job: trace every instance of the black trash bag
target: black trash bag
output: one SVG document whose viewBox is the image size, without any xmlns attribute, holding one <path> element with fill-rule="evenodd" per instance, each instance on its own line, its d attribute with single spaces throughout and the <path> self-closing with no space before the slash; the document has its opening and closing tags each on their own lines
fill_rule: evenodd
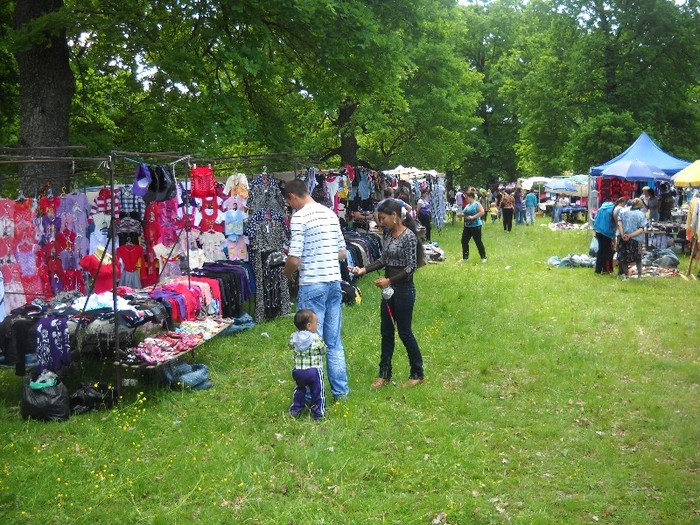
<svg viewBox="0 0 700 525">
<path fill-rule="evenodd" d="M 111 408 L 119 402 L 119 395 L 117 389 L 106 384 L 87 381 L 82 383 L 78 389 L 70 397 L 70 410 L 73 415 L 85 413 L 94 410 L 107 409 Z"/>
<path fill-rule="evenodd" d="M 32 419 L 44 421 L 64 421 L 69 419 L 70 413 L 69 393 L 67 387 L 60 381 L 54 386 L 48 386 L 43 388 L 35 389 L 30 386 L 30 382 L 35 381 L 37 377 L 36 371 L 30 375 L 26 376 L 23 389 L 20 406 L 20 413 L 24 419 Z"/>
</svg>

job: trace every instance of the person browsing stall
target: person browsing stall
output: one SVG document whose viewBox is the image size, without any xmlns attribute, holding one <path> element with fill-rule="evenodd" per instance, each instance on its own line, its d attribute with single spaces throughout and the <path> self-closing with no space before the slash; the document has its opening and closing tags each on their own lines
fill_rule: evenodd
<svg viewBox="0 0 700 525">
<path fill-rule="evenodd" d="M 380 259 L 365 267 L 350 267 L 349 271 L 358 277 L 375 270 L 385 268 L 385 276 L 374 281 L 375 285 L 382 289 L 382 299 L 380 308 L 381 324 L 381 353 L 378 378 L 373 382 L 372 387 L 380 387 L 391 382 L 393 373 L 392 360 L 395 344 L 395 329 L 406 348 L 410 365 L 409 377 L 404 386 L 416 386 L 424 381 L 423 361 L 420 349 L 412 330 L 412 320 L 416 294 L 413 278 L 416 269 L 424 263 L 423 245 L 418 242 L 415 223 L 409 214 L 394 200 L 386 200 L 378 209 L 379 221 L 386 230 L 383 240 L 383 249 Z"/>
<path fill-rule="evenodd" d="M 598 242 L 598 250 L 596 254 L 595 274 L 607 274 L 612 272 L 614 254 L 613 247 L 613 240 L 615 236 L 615 231 L 616 225 L 613 218 L 614 203 L 609 201 L 604 203 L 597 211 L 593 224 L 596 238 Z"/>
<path fill-rule="evenodd" d="M 342 307 L 341 275 L 339 261 L 346 258 L 346 246 L 337 216 L 328 208 L 318 203 L 310 196 L 306 184 L 298 178 L 287 183 L 285 187 L 285 197 L 289 205 L 296 210 L 291 219 L 291 236 L 288 256 L 282 273 L 292 282 L 295 272 L 299 270 L 299 288 L 297 302 L 297 309 L 312 309 L 317 316 L 319 332 L 327 346 L 326 362 L 329 381 L 333 397 L 337 400 L 346 397 L 349 391 L 345 354 L 341 339 Z"/>
<path fill-rule="evenodd" d="M 430 190 L 426 188 L 421 191 L 421 198 L 418 200 L 416 209 L 418 221 L 425 229 L 426 242 L 431 242 L 431 204 L 429 196 L 430 194 Z"/>
<path fill-rule="evenodd" d="M 408 203 L 403 200 L 396 197 L 392 188 L 388 188 L 384 190 L 384 198 L 376 204 L 374 211 L 374 218 L 375 222 L 379 223 L 378 215 L 377 211 L 378 211 L 380 205 L 389 199 L 392 199 L 399 203 L 408 213 L 412 213 L 413 209 Z"/>
<path fill-rule="evenodd" d="M 644 247 L 644 231 L 647 224 L 647 220 L 644 211 L 644 202 L 639 198 L 634 198 L 631 204 L 631 209 L 620 212 L 618 220 L 618 230 L 620 237 L 618 244 L 618 264 L 619 268 L 618 277 L 623 279 L 627 279 L 629 265 L 634 262 L 636 264 L 638 277 L 641 278 L 642 274 L 642 255 Z"/>
</svg>

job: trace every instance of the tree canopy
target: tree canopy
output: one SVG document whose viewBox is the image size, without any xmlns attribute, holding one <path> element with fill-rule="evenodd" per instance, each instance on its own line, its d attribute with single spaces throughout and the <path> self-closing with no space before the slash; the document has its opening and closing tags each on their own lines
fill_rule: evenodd
<svg viewBox="0 0 700 525">
<path fill-rule="evenodd" d="M 326 164 L 361 163 L 382 169 L 399 163 L 435 168 L 453 173 L 457 181 L 485 182 L 567 170 L 582 171 L 621 152 L 643 129 L 674 155 L 695 160 L 700 154 L 697 138 L 700 127 L 700 11 L 696 0 L 678 4 L 668 0 L 530 0 L 475 1 L 462 6 L 451 0 L 256 0 L 199 2 L 191 0 L 124 0 L 119 2 L 90 0 L 15 0 L 0 8 L 0 53 L 0 145 L 47 140 L 31 134 L 32 89 L 41 73 L 41 63 L 22 61 L 52 43 L 57 56 L 44 72 L 70 67 L 50 86 L 72 102 L 68 115 L 56 114 L 68 127 L 71 144 L 86 144 L 91 154 L 104 154 L 110 150 L 173 151 L 208 156 L 290 151 L 318 155 Z M 29 4 L 44 4 L 46 11 L 19 18 Z"/>
</svg>

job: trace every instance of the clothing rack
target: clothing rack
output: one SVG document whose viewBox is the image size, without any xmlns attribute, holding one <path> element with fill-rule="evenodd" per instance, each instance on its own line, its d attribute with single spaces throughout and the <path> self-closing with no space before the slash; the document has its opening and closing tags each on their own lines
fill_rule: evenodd
<svg viewBox="0 0 700 525">
<path fill-rule="evenodd" d="M 131 152 L 113 151 L 112 155 L 126 162 L 137 165 L 140 164 L 148 164 L 147 161 L 134 159 L 129 157 L 142 157 L 150 159 L 168 160 L 173 159 L 166 163 L 171 165 L 173 170 L 173 176 L 175 176 L 175 165 L 185 161 L 189 167 L 192 155 L 183 155 L 176 152 Z M 167 259 L 171 258 L 177 243 L 180 239 L 183 229 L 186 231 L 186 236 L 187 248 L 186 252 L 188 268 L 189 269 L 190 246 L 189 235 L 189 224 L 186 223 L 184 228 L 178 232 L 178 240 L 172 246 Z M 153 285 L 153 291 L 158 283 L 163 272 L 164 268 L 160 268 L 158 277 Z M 186 206 L 185 211 L 188 217 L 191 210 L 189 201 Z M 188 288 L 192 287 L 190 274 L 188 270 L 187 276 L 188 280 Z M 185 187 L 189 182 L 189 172 L 186 170 L 185 181 Z"/>
<path fill-rule="evenodd" d="M 115 202 L 114 187 L 114 173 L 112 157 L 85 157 L 63 156 L 56 157 L 52 156 L 38 156 L 15 154 L 0 154 L 0 164 L 54 163 L 77 162 L 81 162 L 98 163 L 98 167 L 105 167 L 109 174 L 111 194 L 111 212 L 110 229 L 112 241 L 111 244 L 112 283 L 113 295 L 114 333 L 115 348 L 118 350 L 120 345 L 119 337 L 119 319 L 117 305 L 117 282 L 115 269 L 116 263 L 116 244 L 114 240 L 116 236 L 116 227 L 114 217 Z M 68 147 L 64 148 L 18 148 L 21 150 L 30 149 L 68 149 L 74 147 Z M 94 286 L 88 291 L 84 309 L 87 305 L 87 301 L 94 290 Z M 100 259 L 98 269 L 103 263 L 106 251 Z M 8 150 L 12 148 L 1 148 L 4 150 Z"/>
</svg>

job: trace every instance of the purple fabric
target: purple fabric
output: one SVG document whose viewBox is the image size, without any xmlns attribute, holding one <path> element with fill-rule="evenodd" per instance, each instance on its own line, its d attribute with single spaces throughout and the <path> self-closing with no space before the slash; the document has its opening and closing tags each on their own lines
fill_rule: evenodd
<svg viewBox="0 0 700 525">
<path fill-rule="evenodd" d="M 40 372 L 46 369 L 53 371 L 58 371 L 63 365 L 71 363 L 70 344 L 70 339 L 66 317 L 46 317 L 39 320 L 36 325 L 37 340 L 36 350 L 38 362 L 36 371 Z"/>
<path fill-rule="evenodd" d="M 307 369 L 293 369 L 292 375 L 296 383 L 296 387 L 293 396 L 293 401 L 289 409 L 290 414 L 296 417 L 302 412 L 305 406 L 306 389 L 308 387 L 311 393 L 311 411 L 315 420 L 325 416 L 325 399 L 323 369 L 314 367 Z"/>
<path fill-rule="evenodd" d="M 182 318 L 186 318 L 187 315 L 186 304 L 184 297 L 176 292 L 160 288 L 156 288 L 151 295 L 154 299 L 172 299 L 176 301 L 181 314 Z"/>
</svg>

